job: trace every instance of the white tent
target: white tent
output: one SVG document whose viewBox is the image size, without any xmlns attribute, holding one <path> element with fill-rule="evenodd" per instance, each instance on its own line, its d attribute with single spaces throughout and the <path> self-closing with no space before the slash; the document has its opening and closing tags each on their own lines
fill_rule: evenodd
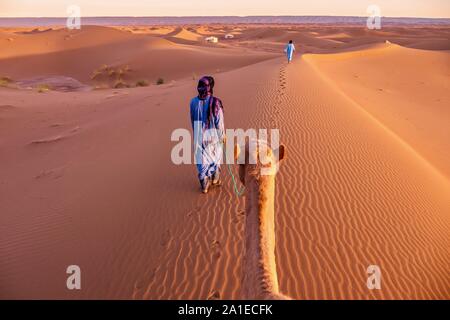
<svg viewBox="0 0 450 320">
<path fill-rule="evenodd" d="M 207 42 L 214 43 L 218 43 L 218 41 L 219 41 L 217 37 L 212 36 L 205 38 L 206 43 Z"/>
</svg>

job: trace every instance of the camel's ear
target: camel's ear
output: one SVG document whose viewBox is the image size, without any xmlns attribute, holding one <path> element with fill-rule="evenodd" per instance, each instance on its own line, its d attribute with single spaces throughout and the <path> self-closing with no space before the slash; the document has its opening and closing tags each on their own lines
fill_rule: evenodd
<svg viewBox="0 0 450 320">
<path fill-rule="evenodd" d="M 235 144 L 234 147 L 234 160 L 237 161 L 240 154 L 240 149 L 239 144 Z"/>
<path fill-rule="evenodd" d="M 282 143 L 278 149 L 278 161 L 281 161 L 286 158 L 286 148 Z"/>
</svg>

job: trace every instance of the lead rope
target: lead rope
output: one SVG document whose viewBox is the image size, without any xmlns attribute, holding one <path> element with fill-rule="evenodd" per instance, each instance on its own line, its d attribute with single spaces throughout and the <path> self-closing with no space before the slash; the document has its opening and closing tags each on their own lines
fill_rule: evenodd
<svg viewBox="0 0 450 320">
<path fill-rule="evenodd" d="M 227 168 L 230 175 L 232 179 L 232 182 L 234 191 L 238 197 L 242 196 L 245 190 L 245 186 L 242 186 L 241 190 L 239 191 L 235 177 L 232 171 L 231 166 L 228 162 L 227 164 Z M 224 143 L 221 143 L 222 147 L 222 151 L 224 147 Z"/>
<path fill-rule="evenodd" d="M 234 190 L 234 191 L 238 197 L 242 196 L 245 190 L 245 186 L 242 186 L 241 190 L 239 192 L 235 178 L 231 170 L 231 165 L 229 164 L 227 164 L 227 167 L 232 179 Z"/>
</svg>

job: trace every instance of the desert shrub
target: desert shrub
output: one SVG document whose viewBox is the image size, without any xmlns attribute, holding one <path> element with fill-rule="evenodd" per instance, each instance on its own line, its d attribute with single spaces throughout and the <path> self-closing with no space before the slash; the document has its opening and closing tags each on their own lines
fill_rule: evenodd
<svg viewBox="0 0 450 320">
<path fill-rule="evenodd" d="M 121 67 L 112 67 L 105 64 L 104 64 L 95 70 L 94 70 L 91 76 L 91 80 L 98 80 L 108 78 L 110 78 L 110 80 L 122 80 L 131 69 L 128 65 Z"/>
<path fill-rule="evenodd" d="M 114 88 L 118 89 L 119 88 L 127 88 L 130 86 L 127 83 L 122 80 L 119 80 L 115 82 L 114 87 Z"/>
<path fill-rule="evenodd" d="M 136 87 L 145 87 L 149 85 L 148 81 L 146 80 L 138 80 L 136 83 Z"/>
<path fill-rule="evenodd" d="M 13 82 L 14 81 L 10 78 L 5 76 L 1 77 L 0 78 L 0 86 L 7 86 Z"/>
<path fill-rule="evenodd" d="M 51 88 L 48 84 L 39 84 L 37 87 L 37 89 L 39 93 L 43 93 L 48 91 L 52 89 Z"/>
<path fill-rule="evenodd" d="M 94 80 L 98 78 L 102 75 L 102 72 L 98 70 L 96 70 L 92 73 L 91 78 L 91 80 Z"/>
<path fill-rule="evenodd" d="M 118 72 L 116 70 L 112 69 L 108 71 L 108 75 L 111 77 L 113 77 L 117 76 Z"/>
<path fill-rule="evenodd" d="M 161 85 L 164 84 L 164 79 L 162 78 L 158 78 L 156 82 L 157 85 Z"/>
</svg>

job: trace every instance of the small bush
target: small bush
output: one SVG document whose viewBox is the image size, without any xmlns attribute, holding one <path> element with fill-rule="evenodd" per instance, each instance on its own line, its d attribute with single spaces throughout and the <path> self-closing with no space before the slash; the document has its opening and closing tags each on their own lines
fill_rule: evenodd
<svg viewBox="0 0 450 320">
<path fill-rule="evenodd" d="M 138 80 L 136 83 L 136 87 L 145 87 L 149 85 L 148 81 L 146 80 Z"/>
<path fill-rule="evenodd" d="M 95 69 L 91 75 L 91 80 L 103 80 L 109 78 L 110 78 L 110 81 L 123 81 L 123 78 L 131 71 L 132 71 L 129 65 L 126 65 L 122 67 L 113 67 L 106 65 L 108 64 L 103 64 L 103 65 L 96 69 Z"/>
<path fill-rule="evenodd" d="M 157 85 L 161 85 L 164 84 L 164 79 L 162 78 L 158 78 L 156 82 Z"/>
<path fill-rule="evenodd" d="M 115 82 L 114 87 L 115 88 L 117 89 L 122 88 L 127 88 L 130 86 L 127 83 L 121 80 L 119 80 Z"/>
<path fill-rule="evenodd" d="M 108 76 L 111 77 L 116 77 L 118 73 L 116 70 L 112 69 L 108 71 Z"/>
<path fill-rule="evenodd" d="M 37 89 L 39 93 L 43 93 L 48 91 L 51 90 L 50 86 L 47 84 L 39 84 L 37 87 Z"/>
<path fill-rule="evenodd" d="M 0 86 L 7 86 L 13 82 L 14 81 L 10 78 L 5 76 L 4 77 L 0 77 Z"/>
<path fill-rule="evenodd" d="M 91 76 L 91 80 L 95 80 L 96 79 L 102 75 L 102 72 L 98 70 L 95 70 Z"/>
<path fill-rule="evenodd" d="M 43 83 L 44 84 L 40 84 L 36 87 L 39 89 L 47 91 L 52 89 L 51 88 L 50 85 Z"/>
</svg>

